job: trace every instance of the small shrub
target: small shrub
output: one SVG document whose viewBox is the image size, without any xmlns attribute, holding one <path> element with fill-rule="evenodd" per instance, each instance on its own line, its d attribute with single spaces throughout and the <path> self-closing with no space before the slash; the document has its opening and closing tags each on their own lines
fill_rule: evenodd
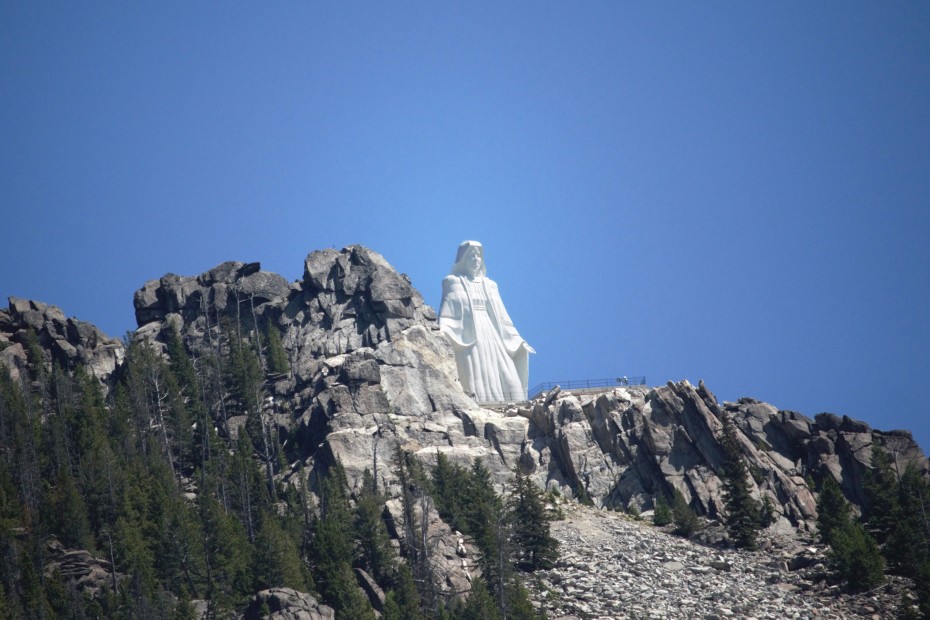
<svg viewBox="0 0 930 620">
<path fill-rule="evenodd" d="M 686 501 L 680 491 L 676 489 L 672 509 L 673 518 L 676 528 L 675 533 L 685 537 L 689 537 L 694 533 L 700 529 L 700 522 L 698 516 Z"/>
<path fill-rule="evenodd" d="M 660 492 L 657 496 L 655 503 L 653 519 L 653 524 L 660 527 L 670 524 L 673 520 L 672 512 L 664 494 Z"/>
</svg>

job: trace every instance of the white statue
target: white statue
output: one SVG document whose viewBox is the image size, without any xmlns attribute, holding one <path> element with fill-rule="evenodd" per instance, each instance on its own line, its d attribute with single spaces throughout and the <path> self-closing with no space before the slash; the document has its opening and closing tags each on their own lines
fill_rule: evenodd
<svg viewBox="0 0 930 620">
<path fill-rule="evenodd" d="M 528 371 L 528 354 L 536 352 L 518 333 L 504 307 L 496 283 L 487 278 L 482 245 L 475 241 L 465 241 L 460 244 L 450 275 L 443 279 L 439 319 L 440 329 L 453 345 L 460 381 L 467 392 L 480 403 L 525 401 L 527 395 Z"/>
</svg>

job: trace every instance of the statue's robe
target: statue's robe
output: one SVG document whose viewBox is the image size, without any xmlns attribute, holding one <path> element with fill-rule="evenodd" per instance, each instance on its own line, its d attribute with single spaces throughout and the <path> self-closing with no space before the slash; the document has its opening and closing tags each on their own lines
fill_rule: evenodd
<svg viewBox="0 0 930 620">
<path fill-rule="evenodd" d="M 494 345 L 479 341 L 473 301 L 469 292 L 469 287 L 480 287 L 487 302 L 486 310 L 496 338 L 501 342 L 508 358 L 512 361 L 522 393 L 500 395 L 500 400 L 513 401 L 525 399 L 528 383 L 528 345 L 515 328 L 501 300 L 497 284 L 485 277 L 474 283 L 466 282 L 465 276 L 449 275 L 442 282 L 443 291 L 439 315 L 439 327 L 454 346 L 459 377 L 464 388 L 484 401 L 498 399 L 498 394 L 489 399 L 479 387 L 482 378 L 470 376 L 468 357 L 478 354 L 477 348 Z M 508 372 L 503 369 L 486 369 L 492 372 Z"/>
</svg>

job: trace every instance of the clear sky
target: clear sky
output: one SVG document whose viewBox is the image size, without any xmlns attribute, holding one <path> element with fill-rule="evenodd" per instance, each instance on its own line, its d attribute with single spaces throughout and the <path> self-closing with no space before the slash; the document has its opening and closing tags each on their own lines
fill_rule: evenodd
<svg viewBox="0 0 930 620">
<path fill-rule="evenodd" d="M 168 272 L 193 276 L 227 260 L 254 261 L 292 280 L 301 277 L 303 259 L 311 250 L 360 243 L 382 253 L 435 307 L 458 242 L 475 238 L 485 244 L 489 276 L 496 280 L 517 327 L 536 349 L 529 382 L 642 375 L 652 384 L 703 379 L 722 401 L 750 396 L 812 416 L 821 410 L 850 415 L 881 429 L 907 428 L 930 450 L 930 2 L 633 2 L 42 3 L 7 0 L 0 7 L 0 294 L 44 300 L 116 337 L 135 327 L 132 292 Z"/>
</svg>

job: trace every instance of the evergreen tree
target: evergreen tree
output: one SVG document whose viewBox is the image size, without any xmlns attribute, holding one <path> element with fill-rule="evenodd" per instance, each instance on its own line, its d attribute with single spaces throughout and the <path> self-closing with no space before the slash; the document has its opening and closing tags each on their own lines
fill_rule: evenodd
<svg viewBox="0 0 930 620">
<path fill-rule="evenodd" d="M 346 526 L 353 522 L 347 496 L 345 476 L 341 465 L 337 461 L 320 484 L 320 514 L 314 525 L 314 533 L 311 550 L 316 573 L 315 581 L 325 602 L 336 610 L 337 619 L 361 620 L 374 618 L 374 613 L 359 589 L 351 564 L 355 556 L 354 542 L 350 534 L 352 529 Z"/>
<path fill-rule="evenodd" d="M 436 457 L 436 463 L 431 473 L 432 489 L 437 511 L 442 519 L 461 532 L 470 532 L 470 527 L 466 521 L 468 497 L 469 474 L 467 470 L 450 462 L 446 454 L 437 450 Z"/>
<path fill-rule="evenodd" d="M 49 487 L 46 494 L 47 509 L 44 521 L 50 533 L 55 534 L 66 547 L 75 548 L 94 549 L 90 528 L 86 504 L 75 483 L 75 478 L 67 470 L 63 469 L 58 472 L 55 483 Z"/>
<path fill-rule="evenodd" d="M 672 512 L 664 493 L 660 490 L 656 496 L 653 519 L 653 524 L 660 527 L 667 525 L 672 523 L 673 517 Z"/>
<path fill-rule="evenodd" d="M 522 582 L 518 579 L 514 579 L 508 584 L 507 593 L 507 605 L 505 618 L 508 620 L 538 620 L 545 618 L 544 614 L 537 613 L 533 607 L 529 597 L 529 594 Z"/>
<path fill-rule="evenodd" d="M 902 474 L 899 486 L 899 498 L 901 509 L 901 518 L 895 531 L 894 546 L 890 540 L 886 550 L 886 555 L 893 560 L 900 571 L 914 580 L 919 609 L 925 618 L 930 618 L 930 480 L 913 465 L 909 465 Z"/>
<path fill-rule="evenodd" d="M 839 574 L 847 580 L 849 588 L 853 591 L 866 591 L 884 582 L 884 562 L 876 542 L 858 522 L 848 522 L 830 531 L 831 545 L 830 561 Z"/>
<path fill-rule="evenodd" d="M 398 448 L 392 459 L 393 471 L 400 484 L 401 491 L 403 538 L 404 545 L 402 552 L 407 561 L 420 598 L 422 611 L 426 617 L 436 617 L 441 610 L 439 588 L 430 555 L 431 551 L 427 535 L 428 515 L 432 505 L 432 500 L 427 491 L 429 482 L 420 465 L 412 455 Z"/>
<path fill-rule="evenodd" d="M 506 608 L 506 588 L 512 578 L 513 570 L 511 559 L 509 524 L 501 498 L 493 489 L 489 469 L 476 458 L 470 471 L 465 517 L 465 522 L 468 527 L 467 533 L 472 536 L 480 552 L 478 564 L 490 591 L 502 613 Z"/>
<path fill-rule="evenodd" d="M 116 560 L 116 570 L 129 575 L 132 593 L 136 597 L 149 596 L 156 590 L 156 583 L 154 567 L 155 557 L 145 536 L 142 517 L 134 511 L 126 511 L 126 516 L 121 516 L 117 519 L 114 529 L 114 537 Z"/>
<path fill-rule="evenodd" d="M 849 506 L 838 483 L 830 474 L 824 476 L 820 494 L 817 501 L 817 519 L 818 531 L 821 539 L 825 544 L 830 544 L 833 531 L 847 525 L 851 519 Z"/>
<path fill-rule="evenodd" d="M 501 620 L 501 615 L 496 604 L 489 591 L 487 585 L 483 579 L 478 578 L 472 581 L 472 588 L 466 600 L 450 609 L 453 620 Z"/>
<path fill-rule="evenodd" d="M 676 526 L 675 533 L 679 535 L 687 538 L 700 529 L 700 522 L 698 517 L 679 490 L 675 488 L 672 509 L 673 520 Z"/>
<path fill-rule="evenodd" d="M 726 526 L 733 543 L 738 547 L 755 548 L 757 532 L 762 523 L 761 506 L 752 496 L 747 469 L 740 448 L 736 429 L 729 416 L 724 413 L 721 442 L 724 452 L 724 457 L 722 478 L 723 484 L 723 497 L 727 509 Z"/>
<path fill-rule="evenodd" d="M 230 507 L 235 510 L 244 526 L 250 543 L 254 543 L 258 525 L 258 516 L 263 508 L 269 507 L 271 502 L 258 465 L 254 457 L 254 445 L 246 428 L 240 428 L 238 437 L 236 441 L 236 449 L 231 459 L 229 470 L 230 483 L 229 490 Z"/>
<path fill-rule="evenodd" d="M 111 423 L 99 384 L 93 376 L 79 368 L 77 375 L 81 393 L 80 411 L 79 416 L 82 420 L 81 428 L 78 432 L 81 455 L 77 482 L 85 501 L 90 527 L 93 532 L 98 532 L 104 527 L 113 525 L 117 516 L 119 501 L 124 485 L 124 467 L 115 451 L 125 439 L 121 434 L 124 428 Z"/>
<path fill-rule="evenodd" d="M 387 620 L 424 620 L 425 618 L 421 611 L 419 594 L 410 567 L 405 563 L 398 565 L 394 586 L 387 594 L 382 619 Z"/>
<path fill-rule="evenodd" d="M 268 372 L 275 374 L 285 374 L 289 372 L 290 366 L 287 354 L 282 344 L 280 333 L 274 325 L 268 324 L 265 330 L 266 356 L 268 368 Z"/>
<path fill-rule="evenodd" d="M 866 471 L 864 486 L 867 498 L 866 524 L 879 543 L 884 543 L 895 530 L 902 516 L 899 495 L 900 491 L 897 477 L 893 469 L 890 455 L 873 442 L 871 450 L 871 468 Z"/>
<path fill-rule="evenodd" d="M 262 514 L 261 525 L 256 539 L 253 566 L 254 590 L 261 590 L 273 587 L 290 587 L 300 591 L 310 591 L 314 590 L 312 578 L 297 552 L 298 548 L 281 525 L 277 516 L 266 512 Z"/>
<path fill-rule="evenodd" d="M 860 523 L 852 520 L 850 508 L 838 484 L 832 476 L 826 474 L 818 503 L 818 528 L 822 540 L 830 545 L 830 563 L 840 577 L 846 580 L 850 589 L 854 591 L 866 590 L 880 584 L 884 579 L 884 561 L 875 540 L 867 533 Z"/>
<path fill-rule="evenodd" d="M 930 619 L 930 560 L 923 559 L 916 572 L 913 577 L 915 585 L 915 591 L 917 596 L 918 608 L 923 619 Z"/>
<path fill-rule="evenodd" d="M 382 515 L 386 498 L 378 492 L 377 485 L 369 470 L 365 468 L 360 492 L 356 501 L 355 516 L 355 530 L 361 562 L 365 570 L 383 587 L 387 586 L 393 577 L 393 559 L 394 553 Z"/>
<path fill-rule="evenodd" d="M 228 384 L 231 392 L 238 400 L 240 411 L 247 417 L 246 428 L 257 452 L 261 455 L 264 467 L 268 495 L 274 493 L 273 475 L 278 456 L 277 445 L 272 436 L 271 426 L 262 409 L 267 393 L 265 389 L 265 369 L 259 341 L 249 342 L 237 334 L 235 338 L 231 338 Z"/>
<path fill-rule="evenodd" d="M 202 462 L 203 446 L 196 443 L 194 429 L 204 425 L 209 425 L 201 387 L 193 364 L 176 329 L 172 323 L 168 339 L 169 369 L 172 375 L 171 381 L 174 388 L 171 401 L 171 408 L 175 431 L 174 444 L 180 467 L 185 471 L 189 471 Z"/>
<path fill-rule="evenodd" d="M 185 594 L 199 599 L 206 588 L 206 572 L 203 542 L 204 535 L 201 530 L 199 516 L 194 508 L 185 500 L 179 496 L 174 486 L 162 486 L 158 491 L 157 499 L 154 493 L 158 486 L 153 484 L 150 488 L 153 492 L 150 507 L 158 552 L 155 565 L 160 584 L 175 595 Z"/>
<path fill-rule="evenodd" d="M 219 502 L 210 493 L 204 492 L 198 496 L 198 505 L 204 538 L 204 553 L 206 564 L 207 588 L 206 597 L 210 602 L 211 611 L 215 614 L 226 613 L 239 606 L 252 591 L 252 582 L 249 570 L 249 561 L 252 551 L 249 545 L 245 531 L 240 521 L 232 515 L 226 514 Z"/>
<path fill-rule="evenodd" d="M 512 529 L 512 539 L 518 554 L 517 565 L 519 569 L 533 571 L 543 568 L 551 568 L 557 556 L 558 543 L 550 534 L 549 518 L 546 514 L 541 492 L 517 465 L 514 470 L 514 475 L 511 485 L 511 494 L 508 506 L 509 518 Z"/>
<path fill-rule="evenodd" d="M 381 615 L 382 620 L 404 620 L 406 616 L 404 614 L 397 601 L 397 597 L 393 591 L 388 591 L 385 596 L 385 599 L 382 610 Z"/>
</svg>

